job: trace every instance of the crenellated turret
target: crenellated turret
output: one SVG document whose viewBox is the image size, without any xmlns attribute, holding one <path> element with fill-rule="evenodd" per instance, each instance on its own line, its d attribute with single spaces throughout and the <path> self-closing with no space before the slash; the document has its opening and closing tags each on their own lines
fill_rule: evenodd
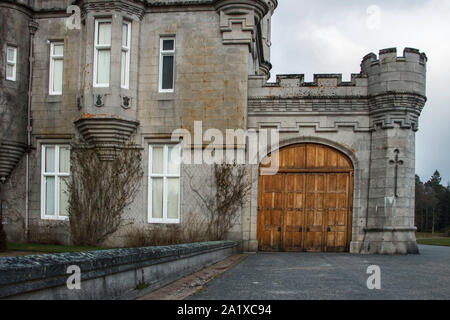
<svg viewBox="0 0 450 320">
<path fill-rule="evenodd" d="M 369 86 L 368 95 L 374 95 L 388 92 L 405 93 L 413 93 L 425 96 L 425 86 L 426 66 L 427 58 L 425 54 L 416 49 L 409 48 L 405 48 L 403 52 L 403 56 L 398 57 L 396 48 L 379 50 L 379 58 L 373 53 L 366 55 L 361 64 L 361 72 L 369 77 Z"/>
<path fill-rule="evenodd" d="M 415 49 L 407 48 L 403 51 L 403 56 L 398 57 L 396 48 L 380 50 L 379 59 L 373 53 L 366 56 L 361 63 L 362 73 L 368 77 L 368 91 L 369 113 L 372 132 L 370 158 L 369 202 L 364 241 L 362 247 L 362 252 L 369 253 L 405 254 L 418 252 L 415 236 L 414 215 L 415 157 L 415 133 L 418 129 L 419 117 L 426 101 L 425 92 L 426 63 L 427 56 Z"/>
<path fill-rule="evenodd" d="M 379 60 L 373 52 L 364 57 L 361 66 L 361 73 L 368 76 L 368 94 L 370 98 L 369 103 L 371 122 L 372 127 L 392 128 L 395 122 L 400 124 L 401 128 L 411 128 L 416 131 L 418 130 L 418 119 L 426 101 L 425 94 L 425 88 L 426 66 L 427 58 L 425 54 L 416 49 L 406 48 L 401 57 L 397 57 L 397 48 L 383 49 L 379 53 Z"/>
</svg>

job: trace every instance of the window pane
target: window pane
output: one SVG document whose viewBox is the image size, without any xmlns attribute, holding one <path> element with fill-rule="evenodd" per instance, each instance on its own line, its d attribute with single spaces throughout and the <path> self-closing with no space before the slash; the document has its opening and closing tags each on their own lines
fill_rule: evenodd
<svg viewBox="0 0 450 320">
<path fill-rule="evenodd" d="M 128 47 L 128 24 L 123 23 L 125 24 L 123 24 L 122 33 L 122 46 L 124 47 Z"/>
<path fill-rule="evenodd" d="M 7 48 L 7 61 L 11 62 L 15 62 L 15 48 Z"/>
<path fill-rule="evenodd" d="M 110 45 L 111 41 L 111 26 L 110 22 L 102 22 L 98 24 L 98 44 L 103 45 Z"/>
<path fill-rule="evenodd" d="M 161 174 L 163 173 L 164 155 L 164 151 L 163 147 L 153 147 L 152 150 L 152 173 L 155 174 Z"/>
<path fill-rule="evenodd" d="M 162 89 L 173 89 L 174 58 L 173 56 L 163 56 L 162 83 Z"/>
<path fill-rule="evenodd" d="M 177 145 L 176 147 L 169 147 L 168 150 L 168 174 L 180 174 L 180 149 Z"/>
<path fill-rule="evenodd" d="M 63 60 L 54 60 L 53 71 L 53 85 L 52 92 L 57 93 L 58 93 L 62 92 L 63 72 Z"/>
<path fill-rule="evenodd" d="M 59 172 L 62 173 L 69 173 L 70 169 L 70 151 L 69 147 L 60 147 L 60 151 L 59 168 Z"/>
<path fill-rule="evenodd" d="M 60 208 L 59 213 L 60 216 L 68 216 L 68 202 L 69 198 L 67 182 L 68 184 L 68 177 L 60 177 L 60 189 L 59 204 Z"/>
<path fill-rule="evenodd" d="M 174 40 L 163 40 L 163 50 L 166 51 L 170 51 L 174 50 Z"/>
<path fill-rule="evenodd" d="M 153 178 L 152 181 L 152 217 L 155 218 L 163 218 L 163 179 L 161 178 Z"/>
<path fill-rule="evenodd" d="M 60 44 L 55 44 L 53 47 L 53 55 L 62 56 L 63 56 L 64 52 L 64 45 Z"/>
<path fill-rule="evenodd" d="M 9 79 L 13 79 L 14 77 L 14 67 L 13 65 L 9 65 L 8 63 L 7 68 L 7 78 Z"/>
<path fill-rule="evenodd" d="M 45 172 L 55 172 L 55 147 L 46 147 L 45 150 Z"/>
<path fill-rule="evenodd" d="M 98 52 L 97 69 L 97 83 L 102 84 L 109 84 L 110 72 L 110 50 L 99 50 Z"/>
<path fill-rule="evenodd" d="M 168 200 L 167 207 L 167 217 L 170 219 L 178 219 L 179 196 L 180 185 L 179 178 L 169 178 L 167 181 L 167 202 Z"/>
<path fill-rule="evenodd" d="M 121 83 L 122 87 L 126 87 L 127 85 L 126 81 L 127 67 L 127 54 L 126 52 L 122 52 L 121 70 Z"/>
<path fill-rule="evenodd" d="M 53 177 L 45 177 L 45 214 L 48 215 L 55 215 L 55 178 Z"/>
</svg>

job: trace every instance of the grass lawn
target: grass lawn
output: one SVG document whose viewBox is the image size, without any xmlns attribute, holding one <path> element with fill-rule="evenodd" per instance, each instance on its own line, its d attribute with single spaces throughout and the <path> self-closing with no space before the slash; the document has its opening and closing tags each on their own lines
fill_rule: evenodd
<svg viewBox="0 0 450 320">
<path fill-rule="evenodd" d="M 426 245 L 447 246 L 450 246 L 450 238 L 448 237 L 444 238 L 423 238 L 417 239 L 417 243 L 419 244 Z"/>
<path fill-rule="evenodd" d="M 51 245 L 39 244 L 17 243 L 8 243 L 8 251 L 20 251 L 24 252 L 31 251 L 29 252 L 52 253 L 77 252 L 81 252 L 97 250 L 103 250 L 108 248 L 77 246 Z"/>
<path fill-rule="evenodd" d="M 416 232 L 416 237 L 417 239 L 424 238 L 442 238 L 446 237 L 446 234 L 444 233 L 440 233 L 436 232 L 434 233 Z"/>
</svg>

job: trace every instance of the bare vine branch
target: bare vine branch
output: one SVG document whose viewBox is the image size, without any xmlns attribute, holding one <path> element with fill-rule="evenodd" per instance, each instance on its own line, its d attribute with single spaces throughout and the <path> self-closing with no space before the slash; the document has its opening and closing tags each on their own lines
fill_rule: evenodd
<svg viewBox="0 0 450 320">
<path fill-rule="evenodd" d="M 114 155 L 112 161 L 103 161 L 99 159 L 96 148 L 82 144 L 73 145 L 71 152 L 71 178 L 68 184 L 69 196 L 69 214 L 72 242 L 77 245 L 99 245 L 111 235 L 116 232 L 123 222 L 122 215 L 127 206 L 131 204 L 138 193 L 143 174 L 141 165 L 142 159 L 141 150 L 130 143 L 126 143 L 112 150 Z"/>
<path fill-rule="evenodd" d="M 207 211 L 209 232 L 211 240 L 221 240 L 225 238 L 227 232 L 230 231 L 235 224 L 240 211 L 244 205 L 251 190 L 251 185 L 247 169 L 244 165 L 230 164 L 215 164 L 212 169 L 214 185 L 210 188 L 201 188 L 194 185 L 193 174 L 187 171 L 186 175 L 188 176 L 190 188 L 197 197 L 200 203 Z"/>
</svg>

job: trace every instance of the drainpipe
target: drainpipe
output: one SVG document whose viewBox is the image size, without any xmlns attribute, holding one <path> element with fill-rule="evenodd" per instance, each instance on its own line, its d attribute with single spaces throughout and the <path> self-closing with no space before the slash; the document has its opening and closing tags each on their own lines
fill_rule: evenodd
<svg viewBox="0 0 450 320">
<path fill-rule="evenodd" d="M 31 142 L 32 124 L 31 113 L 32 91 L 33 66 L 34 56 L 34 36 L 37 29 L 38 25 L 35 21 L 31 20 L 28 25 L 30 34 L 29 47 L 29 75 L 28 79 L 27 112 L 27 139 L 26 162 L 26 170 L 25 193 L 25 238 L 28 242 L 29 234 L 29 170 L 29 158 L 31 150 Z"/>
</svg>

